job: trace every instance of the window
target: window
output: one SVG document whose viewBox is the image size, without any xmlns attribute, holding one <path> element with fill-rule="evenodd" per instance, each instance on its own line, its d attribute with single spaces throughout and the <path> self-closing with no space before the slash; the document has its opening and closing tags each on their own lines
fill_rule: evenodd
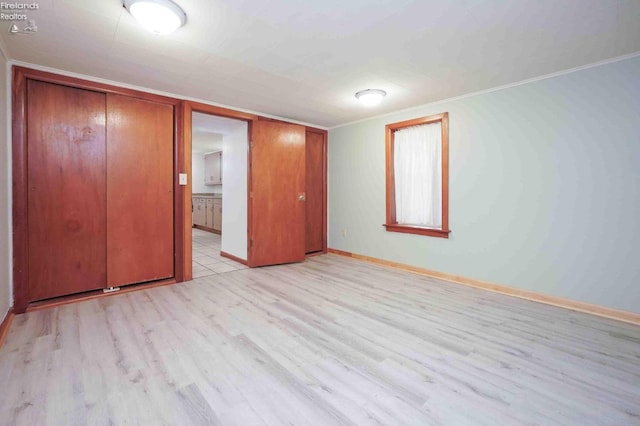
<svg viewBox="0 0 640 426">
<path fill-rule="evenodd" d="M 450 232 L 448 218 L 448 112 L 386 125 L 386 231 L 399 232 L 447 238 Z"/>
</svg>

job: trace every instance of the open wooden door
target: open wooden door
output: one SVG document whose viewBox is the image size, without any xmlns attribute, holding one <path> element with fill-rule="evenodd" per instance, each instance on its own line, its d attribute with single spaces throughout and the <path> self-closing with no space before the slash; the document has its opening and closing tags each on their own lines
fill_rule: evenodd
<svg viewBox="0 0 640 426">
<path fill-rule="evenodd" d="M 250 199 L 251 207 L 250 221 L 249 266 L 263 266 L 304 261 L 305 257 L 305 127 L 286 123 L 255 120 L 252 124 Z"/>
</svg>

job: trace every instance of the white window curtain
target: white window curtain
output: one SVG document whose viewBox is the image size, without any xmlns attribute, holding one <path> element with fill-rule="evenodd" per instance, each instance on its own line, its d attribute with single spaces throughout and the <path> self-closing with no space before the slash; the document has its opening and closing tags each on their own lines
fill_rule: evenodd
<svg viewBox="0 0 640 426">
<path fill-rule="evenodd" d="M 442 143 L 441 122 L 427 124 L 409 127 L 398 130 L 394 133 L 394 168 L 395 188 L 396 220 L 398 224 L 417 226 L 442 229 L 442 153 Z"/>
</svg>

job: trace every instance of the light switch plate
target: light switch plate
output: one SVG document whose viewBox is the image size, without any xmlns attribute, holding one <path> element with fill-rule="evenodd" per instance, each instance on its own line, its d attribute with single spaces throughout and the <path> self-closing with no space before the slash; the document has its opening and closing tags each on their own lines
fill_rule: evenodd
<svg viewBox="0 0 640 426">
<path fill-rule="evenodd" d="M 187 174 L 185 173 L 179 173 L 179 185 L 186 186 L 188 181 L 187 180 Z"/>
</svg>

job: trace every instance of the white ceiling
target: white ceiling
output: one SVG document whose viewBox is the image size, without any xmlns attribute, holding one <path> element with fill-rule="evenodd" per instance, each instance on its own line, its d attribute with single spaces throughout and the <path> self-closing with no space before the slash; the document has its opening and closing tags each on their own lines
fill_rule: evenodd
<svg viewBox="0 0 640 426">
<path fill-rule="evenodd" d="M 222 135 L 218 133 L 206 132 L 193 132 L 192 135 L 192 154 L 213 152 L 214 151 L 222 150 Z"/>
<path fill-rule="evenodd" d="M 204 153 L 222 149 L 223 141 L 224 137 L 237 132 L 240 127 L 245 127 L 246 123 L 242 121 L 195 112 L 192 115 L 192 149 L 193 153 Z"/>
<path fill-rule="evenodd" d="M 39 0 L 40 9 L 27 13 L 38 22 L 37 35 L 9 35 L 9 21 L 0 22 L 0 35 L 11 59 L 131 84 L 216 103 L 329 127 L 379 114 L 528 79 L 640 51 L 640 0 L 237 0 L 174 0 L 187 12 L 187 25 L 168 36 L 154 36 L 138 26 L 119 0 Z M 373 109 L 358 105 L 353 93 L 368 88 L 381 88 L 389 93 L 383 104 Z"/>
<path fill-rule="evenodd" d="M 236 132 L 239 127 L 240 126 L 244 125 L 244 121 L 226 118 L 197 112 L 192 112 L 192 132 L 202 132 L 217 133 L 221 135 L 228 135 Z"/>
</svg>

